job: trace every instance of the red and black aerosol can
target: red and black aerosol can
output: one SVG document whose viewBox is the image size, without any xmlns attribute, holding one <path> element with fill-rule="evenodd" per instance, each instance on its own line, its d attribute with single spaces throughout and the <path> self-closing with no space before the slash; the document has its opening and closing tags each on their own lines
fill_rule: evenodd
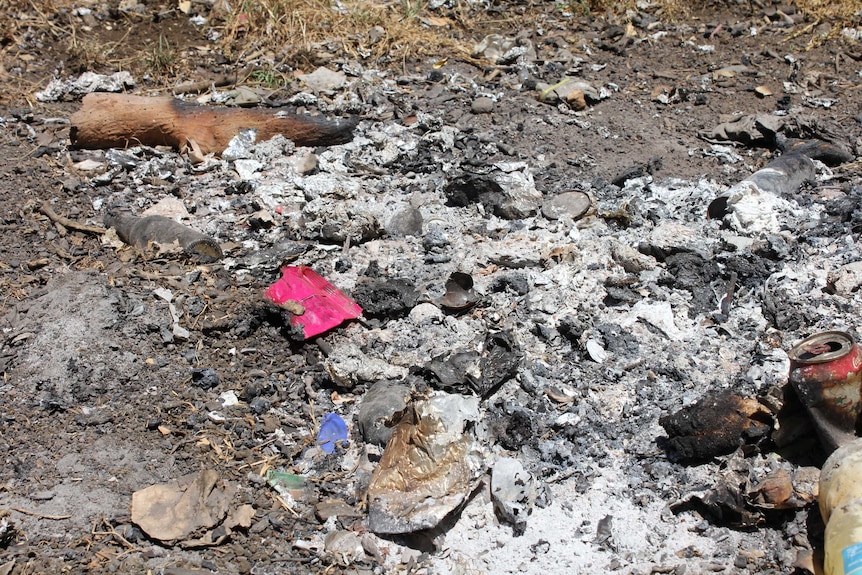
<svg viewBox="0 0 862 575">
<path fill-rule="evenodd" d="M 810 336 L 794 347 L 788 354 L 791 361 L 789 381 L 812 417 L 823 445 L 829 453 L 856 438 L 862 401 L 862 349 L 849 334 L 841 331 L 827 331 Z"/>
</svg>

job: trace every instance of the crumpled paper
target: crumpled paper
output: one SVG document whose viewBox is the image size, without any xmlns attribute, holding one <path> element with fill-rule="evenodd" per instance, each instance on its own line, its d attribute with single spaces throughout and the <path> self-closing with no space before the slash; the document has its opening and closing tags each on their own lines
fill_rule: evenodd
<svg viewBox="0 0 862 575">
<path fill-rule="evenodd" d="M 372 475 L 367 493 L 369 529 L 373 532 L 390 534 L 407 533 L 435 527 L 448 515 L 463 503 L 476 486 L 478 479 L 487 467 L 484 450 L 471 434 L 470 427 L 480 419 L 478 398 L 444 393 L 439 393 L 428 400 L 415 401 L 402 411 L 377 468 Z"/>
<path fill-rule="evenodd" d="M 784 117 L 767 114 L 759 114 L 755 115 L 745 115 L 728 122 L 723 123 L 709 130 L 700 131 L 700 137 L 710 142 L 725 142 L 730 141 L 739 142 L 747 145 L 758 144 L 772 144 L 776 139 L 776 135 L 783 130 L 787 122 Z"/>
<path fill-rule="evenodd" d="M 132 521 L 152 538 L 167 543 L 179 542 L 184 547 L 216 545 L 224 541 L 235 527 L 249 527 L 255 512 L 251 505 L 244 505 L 227 514 L 237 490 L 235 485 L 222 482 L 216 470 L 205 470 L 198 473 L 185 476 L 165 484 L 157 484 L 132 493 Z M 203 536 L 192 538 L 201 532 Z"/>
</svg>

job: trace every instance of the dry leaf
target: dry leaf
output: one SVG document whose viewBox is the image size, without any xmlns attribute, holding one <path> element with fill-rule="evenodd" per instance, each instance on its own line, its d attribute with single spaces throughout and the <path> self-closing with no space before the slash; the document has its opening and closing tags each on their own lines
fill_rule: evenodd
<svg viewBox="0 0 862 575">
<path fill-rule="evenodd" d="M 219 472 L 213 470 L 204 470 L 197 474 L 189 475 L 169 483 L 154 485 L 132 493 L 132 521 L 151 537 L 163 541 L 174 541 L 184 539 L 199 529 L 214 527 L 226 516 L 229 503 L 237 488 L 220 482 Z"/>
<path fill-rule="evenodd" d="M 773 95 L 773 92 L 767 87 L 763 85 L 756 87 L 754 91 L 757 96 L 762 98 Z"/>
</svg>

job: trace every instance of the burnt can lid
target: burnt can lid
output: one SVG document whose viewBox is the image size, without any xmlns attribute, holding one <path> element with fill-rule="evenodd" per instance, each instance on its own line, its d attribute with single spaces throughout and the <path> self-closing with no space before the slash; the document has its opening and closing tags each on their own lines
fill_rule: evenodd
<svg viewBox="0 0 862 575">
<path fill-rule="evenodd" d="M 813 364 L 829 362 L 846 356 L 851 350 L 855 343 L 851 335 L 842 331 L 826 331 L 808 337 L 791 349 L 788 355 L 792 361 L 802 364 Z"/>
</svg>

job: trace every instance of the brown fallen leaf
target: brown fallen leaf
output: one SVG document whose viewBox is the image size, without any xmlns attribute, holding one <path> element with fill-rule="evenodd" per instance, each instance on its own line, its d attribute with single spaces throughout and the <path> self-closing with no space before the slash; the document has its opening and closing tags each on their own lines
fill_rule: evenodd
<svg viewBox="0 0 862 575">
<path fill-rule="evenodd" d="M 230 530 L 236 527 L 240 527 L 246 529 L 250 527 L 256 512 L 253 506 L 248 504 L 240 506 L 232 511 L 228 516 L 223 525 L 226 529 Z"/>
<path fill-rule="evenodd" d="M 773 92 L 767 87 L 762 85 L 757 87 L 753 90 L 758 97 L 762 98 L 773 95 Z"/>
<path fill-rule="evenodd" d="M 151 537 L 166 542 L 184 539 L 197 530 L 214 527 L 226 516 L 229 503 L 237 488 L 220 482 L 219 472 L 212 470 L 204 470 L 199 473 L 186 476 L 168 483 L 154 485 L 132 493 L 132 521 Z"/>
</svg>

